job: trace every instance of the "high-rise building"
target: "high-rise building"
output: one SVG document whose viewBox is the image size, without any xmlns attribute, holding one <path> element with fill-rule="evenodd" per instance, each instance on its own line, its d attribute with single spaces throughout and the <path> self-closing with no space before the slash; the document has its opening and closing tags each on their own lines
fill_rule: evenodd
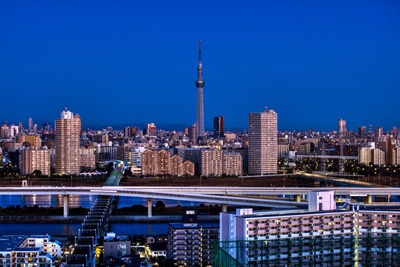
<svg viewBox="0 0 400 267">
<path fill-rule="evenodd" d="M 345 138 L 346 136 L 347 131 L 346 124 L 346 120 L 340 119 L 338 121 L 338 134 L 340 138 Z"/>
<path fill-rule="evenodd" d="M 219 233 L 219 229 L 218 224 L 212 223 L 200 224 L 194 211 L 187 211 L 183 218 L 183 223 L 170 223 L 169 225 L 167 249 L 167 258 L 173 262 L 175 266 L 211 266 L 212 247 L 218 239 Z"/>
<path fill-rule="evenodd" d="M 30 133 L 33 129 L 33 120 L 34 119 L 30 118 L 28 120 L 28 127 Z"/>
<path fill-rule="evenodd" d="M 20 133 L 24 133 L 24 127 L 22 122 L 19 122 L 19 126 L 17 127 L 19 127 L 19 131 Z"/>
<path fill-rule="evenodd" d="M 188 127 L 188 137 L 192 142 L 197 140 L 197 129 L 196 125 L 191 125 L 193 126 Z"/>
<path fill-rule="evenodd" d="M 205 82 L 203 81 L 202 72 L 203 69 L 202 64 L 202 53 L 201 46 L 202 42 L 200 39 L 198 42 L 199 47 L 198 56 L 199 56 L 198 63 L 197 71 L 198 73 L 198 79 L 196 80 L 197 94 L 197 103 L 196 122 L 197 134 L 197 138 L 203 138 L 205 134 L 204 125 L 204 112 L 203 93 L 203 89 Z"/>
<path fill-rule="evenodd" d="M 214 138 L 223 138 L 224 136 L 224 117 L 220 116 L 216 116 L 215 118 L 214 116 Z"/>
<path fill-rule="evenodd" d="M 379 126 L 376 128 L 375 135 L 375 140 L 379 141 L 378 140 L 383 136 L 383 127 Z"/>
<path fill-rule="evenodd" d="M 55 172 L 58 174 L 75 174 L 79 173 L 80 169 L 80 155 L 79 151 L 80 145 L 81 120 L 79 115 L 75 115 L 70 111 L 66 109 L 61 114 L 61 118 L 55 120 L 55 143 L 56 147 L 55 162 Z"/>
<path fill-rule="evenodd" d="M 358 137 L 361 139 L 366 139 L 367 137 L 367 135 L 366 126 L 362 126 L 358 127 Z"/>
<path fill-rule="evenodd" d="M 152 136 L 156 135 L 156 131 L 157 129 L 154 123 L 148 123 L 146 126 L 146 133 L 148 136 Z"/>
<path fill-rule="evenodd" d="M 248 154 L 248 174 L 277 174 L 278 150 L 278 142 L 277 119 L 277 112 L 267 109 L 263 112 L 249 114 L 249 124 L 248 141 L 249 145 Z"/>
</svg>

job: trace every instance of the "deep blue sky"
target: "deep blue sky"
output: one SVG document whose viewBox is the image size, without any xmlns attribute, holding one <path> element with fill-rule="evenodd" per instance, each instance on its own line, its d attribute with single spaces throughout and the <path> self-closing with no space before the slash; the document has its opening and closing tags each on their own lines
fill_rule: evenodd
<svg viewBox="0 0 400 267">
<path fill-rule="evenodd" d="M 191 124 L 195 123 L 197 46 L 198 38 L 203 40 L 205 119 L 206 127 L 211 127 L 213 116 L 220 115 L 225 117 L 226 128 L 247 128 L 248 113 L 262 111 L 266 105 L 279 113 L 279 130 L 329 130 L 336 129 L 339 117 L 346 119 L 349 130 L 361 125 L 383 126 L 385 131 L 394 126 L 399 127 L 400 79 L 400 1 L 392 1 L 207 1 L 27 1 L 1 0 L 0 5 L 0 85 L 1 93 L 0 120 L 27 122 L 28 118 L 53 121 L 66 106 L 72 111 L 81 115 L 84 124 L 132 124 L 142 122 Z"/>
</svg>

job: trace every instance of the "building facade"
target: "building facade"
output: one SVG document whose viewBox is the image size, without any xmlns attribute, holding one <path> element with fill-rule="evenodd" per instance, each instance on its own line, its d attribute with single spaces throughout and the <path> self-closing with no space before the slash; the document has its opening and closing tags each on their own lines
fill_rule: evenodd
<svg viewBox="0 0 400 267">
<path fill-rule="evenodd" d="M 254 175 L 273 174 L 277 174 L 278 158 L 278 146 L 277 115 L 275 111 L 266 109 L 264 112 L 256 113 L 249 113 L 249 124 L 248 141 L 249 145 L 248 150 L 248 173 Z"/>
<path fill-rule="evenodd" d="M 224 154 L 223 152 L 223 174 L 224 174 L 228 176 L 239 176 L 243 174 L 242 167 L 242 157 L 239 153 L 229 152 L 230 153 L 225 152 Z"/>
<path fill-rule="evenodd" d="M 57 261 L 61 259 L 62 253 L 62 249 L 59 242 L 50 241 L 50 237 L 48 235 L 42 236 L 33 236 L 11 235 L 0 236 L 0 265 L 6 267 L 18 266 L 21 267 L 29 267 L 33 266 L 42 267 L 51 267 L 60 265 Z"/>
<path fill-rule="evenodd" d="M 80 157 L 79 153 L 80 143 L 81 120 L 79 115 L 74 115 L 70 110 L 64 110 L 61 114 L 61 118 L 55 120 L 55 143 L 56 147 L 55 164 L 55 173 L 58 174 L 65 175 L 76 174 L 80 172 Z"/>
<path fill-rule="evenodd" d="M 218 240 L 219 232 L 218 224 L 209 223 L 203 224 L 197 222 L 197 217 L 192 210 L 187 212 L 183 219 L 183 223 L 170 223 L 169 225 L 167 249 L 167 258 L 173 261 L 175 266 L 185 266 L 200 267 L 211 266 L 212 256 L 212 245 Z"/>
<path fill-rule="evenodd" d="M 20 151 L 19 158 L 20 156 L 19 163 L 19 167 L 21 175 L 30 175 L 36 170 L 40 171 L 43 175 L 50 176 L 51 172 L 51 168 L 50 151 L 49 149 L 24 149 Z"/>
<path fill-rule="evenodd" d="M 222 176 L 223 172 L 223 159 L 222 154 L 223 154 L 221 150 L 214 148 L 215 149 L 203 150 L 201 152 L 201 175 L 204 176 Z"/>
<path fill-rule="evenodd" d="M 80 168 L 88 169 L 92 170 L 95 169 L 96 165 L 95 164 L 95 149 L 93 148 L 81 148 L 79 149 L 80 161 Z"/>
<path fill-rule="evenodd" d="M 216 116 L 215 118 L 214 116 L 214 126 L 213 131 L 214 129 L 213 136 L 216 139 L 223 138 L 224 136 L 224 117 L 220 116 Z"/>
<path fill-rule="evenodd" d="M 398 236 L 400 232 L 400 211 L 370 210 L 336 210 L 332 192 L 313 192 L 314 196 L 310 193 L 310 208 L 306 210 L 255 212 L 251 209 L 237 209 L 235 214 L 221 213 L 220 218 L 220 245 L 217 249 L 217 259 L 214 266 L 340 266 L 377 266 L 380 262 L 384 262 L 388 265 L 396 264 L 400 257 L 397 253 L 400 247 Z M 229 255 L 237 265 L 229 264 L 220 257 L 223 253 Z M 218 255 L 222 261 L 218 262 Z"/>
</svg>

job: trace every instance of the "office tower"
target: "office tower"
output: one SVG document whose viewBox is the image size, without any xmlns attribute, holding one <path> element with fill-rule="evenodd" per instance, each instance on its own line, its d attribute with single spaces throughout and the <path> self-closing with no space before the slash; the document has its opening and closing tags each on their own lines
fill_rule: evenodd
<svg viewBox="0 0 400 267">
<path fill-rule="evenodd" d="M 196 141 L 197 139 L 197 129 L 196 125 L 191 125 L 193 126 L 188 127 L 188 138 L 192 141 Z"/>
<path fill-rule="evenodd" d="M 260 175 L 265 174 L 277 174 L 278 150 L 277 112 L 267 109 L 263 112 L 255 113 L 249 113 L 249 124 L 248 141 L 249 145 L 248 152 L 248 173 Z"/>
<path fill-rule="evenodd" d="M 10 136 L 13 137 L 17 136 L 19 133 L 19 127 L 13 124 L 10 126 L 10 130 L 9 133 L 10 131 Z"/>
<path fill-rule="evenodd" d="M 19 122 L 19 126 L 17 127 L 19 127 L 19 131 L 20 133 L 24 133 L 24 127 L 22 122 Z"/>
<path fill-rule="evenodd" d="M 367 135 L 366 126 L 362 126 L 358 127 L 358 137 L 361 139 L 366 139 L 367 137 Z"/>
<path fill-rule="evenodd" d="M 8 123 L 4 123 L 2 127 L 1 128 L 0 134 L 0 138 L 4 138 L 5 139 L 9 137 L 9 128 L 7 124 Z"/>
<path fill-rule="evenodd" d="M 346 124 L 346 120 L 340 119 L 338 121 L 338 132 L 339 138 L 345 138 L 346 136 L 347 131 Z"/>
<path fill-rule="evenodd" d="M 33 133 L 36 134 L 37 134 L 38 126 L 39 125 L 35 124 L 33 126 Z"/>
<path fill-rule="evenodd" d="M 375 140 L 378 141 L 379 141 L 379 140 L 383 135 L 383 127 L 379 126 L 376 128 L 375 135 Z"/>
<path fill-rule="evenodd" d="M 224 136 L 224 117 L 220 116 L 216 116 L 215 118 L 214 116 L 214 138 L 216 139 L 225 137 Z"/>
<path fill-rule="evenodd" d="M 343 173 L 345 172 L 344 155 L 344 148 L 343 139 L 347 137 L 346 121 L 342 119 L 339 119 L 338 122 L 338 134 L 340 146 L 340 152 L 339 167 L 338 171 L 339 173 Z"/>
<path fill-rule="evenodd" d="M 79 115 L 73 115 L 73 113 L 66 108 L 61 114 L 61 118 L 55 120 L 55 144 L 56 148 L 55 161 L 55 172 L 58 174 L 67 174 L 65 175 L 75 174 L 79 173 L 80 169 L 80 153 L 79 155 L 80 142 L 81 120 Z"/>
<path fill-rule="evenodd" d="M 124 130 L 124 136 L 126 137 L 130 137 L 131 136 L 130 127 L 125 127 Z"/>
<path fill-rule="evenodd" d="M 34 119 L 30 118 L 28 120 L 28 129 L 30 133 L 33 129 L 33 120 Z"/>
<path fill-rule="evenodd" d="M 201 139 L 203 138 L 205 134 L 204 125 L 204 112 L 203 93 L 203 89 L 205 82 L 203 81 L 202 72 L 203 69 L 202 64 L 202 53 L 201 46 L 202 42 L 200 39 L 198 42 L 199 48 L 198 55 L 199 57 L 197 70 L 198 72 L 198 78 L 196 82 L 197 92 L 197 105 L 196 120 L 197 134 L 197 138 Z"/>
</svg>

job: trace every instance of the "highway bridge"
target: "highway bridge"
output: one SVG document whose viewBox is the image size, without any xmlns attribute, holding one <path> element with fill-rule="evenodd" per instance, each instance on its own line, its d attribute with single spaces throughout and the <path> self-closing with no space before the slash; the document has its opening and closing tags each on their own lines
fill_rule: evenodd
<svg viewBox="0 0 400 267">
<path fill-rule="evenodd" d="M 151 204 L 152 199 L 158 199 L 165 200 L 167 199 L 205 203 L 221 204 L 225 210 L 227 205 L 251 206 L 266 207 L 305 207 L 309 204 L 300 200 L 307 195 L 309 191 L 334 191 L 336 196 L 351 196 L 366 197 L 366 203 L 372 202 L 372 196 L 389 196 L 400 195 L 400 188 L 384 187 L 386 188 L 344 187 L 240 187 L 194 187 L 172 186 L 168 187 L 136 186 L 104 186 L 100 187 L 0 187 L 0 195 L 64 195 L 64 215 L 68 213 L 68 195 L 75 195 L 121 196 L 131 197 L 148 198 L 149 217 L 151 217 Z M 286 199 L 267 199 L 268 196 L 283 196 L 294 196 L 290 200 Z"/>
</svg>

